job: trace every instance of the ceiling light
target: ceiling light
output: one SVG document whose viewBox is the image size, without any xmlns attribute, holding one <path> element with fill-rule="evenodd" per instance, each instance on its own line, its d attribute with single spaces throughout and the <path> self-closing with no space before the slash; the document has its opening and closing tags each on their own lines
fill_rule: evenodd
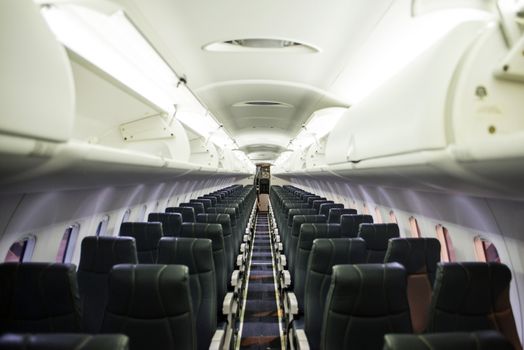
<svg viewBox="0 0 524 350">
<path fill-rule="evenodd" d="M 285 40 L 269 38 L 245 38 L 241 39 L 234 39 L 210 43 L 201 48 L 206 51 L 217 52 L 246 52 L 259 51 L 277 52 L 300 53 L 315 53 L 320 51 L 319 49 L 311 45 L 290 40 Z"/>
</svg>

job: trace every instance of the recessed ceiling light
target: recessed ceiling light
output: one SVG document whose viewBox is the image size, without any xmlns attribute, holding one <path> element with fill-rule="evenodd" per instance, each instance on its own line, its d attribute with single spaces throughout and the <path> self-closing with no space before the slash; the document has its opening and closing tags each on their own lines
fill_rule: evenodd
<svg viewBox="0 0 524 350">
<path fill-rule="evenodd" d="M 214 52 L 276 52 L 299 53 L 315 53 L 320 51 L 319 49 L 311 45 L 290 40 L 286 40 L 266 38 L 246 38 L 242 39 L 238 39 L 228 40 L 210 43 L 202 47 L 203 50 Z"/>
<path fill-rule="evenodd" d="M 293 108 L 293 105 L 286 103 L 278 101 L 268 100 L 251 100 L 249 101 L 244 101 L 233 104 L 233 107 L 251 107 L 255 106 L 264 107 L 274 107 Z"/>
</svg>

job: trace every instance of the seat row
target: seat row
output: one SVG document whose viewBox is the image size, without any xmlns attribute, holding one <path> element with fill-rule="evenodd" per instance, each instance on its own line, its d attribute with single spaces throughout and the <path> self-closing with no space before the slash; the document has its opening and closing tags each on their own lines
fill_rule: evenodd
<svg viewBox="0 0 524 350">
<path fill-rule="evenodd" d="M 284 250 L 284 259 L 293 273 L 286 278 L 286 270 L 283 270 L 282 286 L 288 321 L 294 331 L 290 331 L 293 346 L 317 349 L 348 348 L 349 344 L 354 348 L 381 349 L 384 335 L 392 332 L 409 333 L 459 331 L 494 329 L 502 332 L 516 349 L 520 346 L 509 299 L 510 270 L 504 265 L 480 263 L 440 264 L 440 244 L 436 238 L 400 238 L 396 224 L 370 224 L 368 218 L 354 214 L 342 214 L 339 219 L 348 221 L 345 228 L 343 223 L 327 223 L 326 214 L 321 214 L 314 208 L 292 208 L 307 201 L 314 202 L 320 199 L 311 200 L 311 195 L 294 188 L 278 188 L 272 188 L 271 209 L 273 216 L 274 236 L 279 237 L 274 242 Z M 343 209 L 328 202 L 328 216 L 335 216 Z M 287 241 L 287 253 L 290 259 L 285 258 L 286 249 L 282 246 Z M 294 214 L 309 209 L 311 214 Z"/>
<path fill-rule="evenodd" d="M 1 333 L 52 333 L 56 332 L 75 333 L 123 333 L 129 337 L 131 349 L 206 349 L 227 342 L 227 329 L 232 332 L 231 317 L 225 323 L 221 317 L 223 309 L 222 300 L 226 299 L 228 264 L 223 229 L 229 227 L 221 223 L 238 218 L 240 222 L 244 222 L 244 211 L 255 201 L 252 187 L 243 188 L 236 186 L 207 196 L 217 198 L 215 206 L 219 203 L 230 205 L 227 201 L 234 201 L 236 206 L 222 208 L 232 210 L 232 216 L 227 213 L 202 214 L 196 215 L 195 219 L 200 217 L 203 222 L 182 222 L 176 226 L 180 213 L 166 214 L 154 213 L 149 217 L 160 220 L 146 223 L 122 223 L 120 237 L 84 237 L 81 248 L 81 256 L 78 270 L 71 264 L 26 263 L 12 263 L 0 264 L 0 294 L 2 298 L 0 310 Z M 9 334 L 6 341 L 26 342 L 33 338 Z M 41 336 L 38 341 L 49 338 L 61 343 L 62 335 Z M 219 223 L 204 223 L 211 220 L 208 215 L 214 215 Z"/>
</svg>

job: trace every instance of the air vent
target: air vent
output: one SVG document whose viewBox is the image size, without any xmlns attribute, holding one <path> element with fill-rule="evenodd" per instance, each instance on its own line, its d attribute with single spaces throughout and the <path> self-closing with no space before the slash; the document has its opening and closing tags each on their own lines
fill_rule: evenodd
<svg viewBox="0 0 524 350">
<path fill-rule="evenodd" d="M 306 53 L 314 53 L 319 52 L 319 49 L 311 45 L 294 41 L 277 39 L 263 38 L 247 38 L 243 39 L 236 39 L 210 43 L 202 47 L 202 49 L 207 51 L 218 52 L 254 52 L 252 51 L 262 52 L 266 51 L 271 52 Z"/>
<path fill-rule="evenodd" d="M 247 101 L 244 101 L 233 104 L 233 107 L 251 107 L 255 106 L 262 107 L 270 107 L 289 108 L 293 108 L 293 105 L 286 103 L 278 101 L 268 100 L 251 100 Z"/>
</svg>

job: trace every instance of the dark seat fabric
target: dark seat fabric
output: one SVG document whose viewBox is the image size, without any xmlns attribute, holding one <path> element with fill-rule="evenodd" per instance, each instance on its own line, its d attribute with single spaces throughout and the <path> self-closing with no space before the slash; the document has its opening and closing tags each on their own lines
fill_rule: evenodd
<svg viewBox="0 0 524 350">
<path fill-rule="evenodd" d="M 382 349 L 384 341 L 384 335 L 388 333 L 411 333 L 411 325 L 406 294 L 406 276 L 404 267 L 396 262 L 387 264 L 373 264 L 339 265 L 334 266 L 331 281 L 331 285 L 326 299 L 321 338 L 321 349 Z"/>
<path fill-rule="evenodd" d="M 165 209 L 166 213 L 180 213 L 182 216 L 182 221 L 185 222 L 195 222 L 196 214 L 195 216 L 195 211 L 193 207 L 169 207 Z"/>
<path fill-rule="evenodd" d="M 501 263 L 464 262 L 460 263 L 438 263 L 428 322 L 428 332 L 444 332 L 471 331 L 492 329 L 500 331 L 512 344 L 515 349 L 520 349 L 521 345 L 517 332 L 509 296 L 511 273 L 507 266 Z"/>
<path fill-rule="evenodd" d="M 141 350 L 196 349 L 195 321 L 192 312 L 188 267 L 180 265 L 156 265 L 144 264 L 142 265 L 116 265 L 111 271 L 109 281 L 109 297 L 101 330 L 102 333 L 124 333 L 130 338 L 130 348 L 134 350 Z"/>
<path fill-rule="evenodd" d="M 497 331 L 477 331 L 479 332 L 465 333 L 461 332 L 425 334 L 418 335 L 406 334 L 386 334 L 384 341 L 384 350 L 402 350 L 406 349 L 413 350 L 491 350 L 512 350 L 513 348 L 510 342 L 506 339 Z"/>
<path fill-rule="evenodd" d="M 217 197 L 215 196 L 206 195 L 204 196 L 198 197 L 198 199 L 207 199 L 211 200 L 211 207 L 216 205 L 218 202 Z"/>
<path fill-rule="evenodd" d="M 318 238 L 341 238 L 340 225 L 336 224 L 318 223 L 305 223 L 301 225 L 299 237 L 298 241 L 294 266 L 294 281 L 293 290 L 296 296 L 298 302 L 299 310 L 304 310 L 304 297 L 305 283 L 309 259 L 314 240 Z"/>
<path fill-rule="evenodd" d="M 284 248 L 284 252 L 288 257 L 289 253 L 289 248 L 291 237 L 291 233 L 293 226 L 293 218 L 297 215 L 316 215 L 316 211 L 310 207 L 306 209 L 291 209 L 288 211 L 287 224 L 281 228 L 280 233 L 282 241 Z"/>
<path fill-rule="evenodd" d="M 340 203 L 322 203 L 319 208 L 319 212 L 318 214 L 327 216 L 328 217 L 330 209 L 334 208 L 343 209 L 344 207 L 344 205 Z"/>
<path fill-rule="evenodd" d="M 365 223 L 373 223 L 373 217 L 370 215 L 364 215 L 344 214 L 340 216 L 340 221 L 341 229 L 345 236 L 350 238 L 354 238 L 358 237 L 359 228 L 360 224 Z"/>
<path fill-rule="evenodd" d="M 120 334 L 109 334 L 99 335 L 77 334 L 56 333 L 52 334 L 6 334 L 0 337 L 0 350 L 129 350 L 129 340 L 127 336 Z"/>
<path fill-rule="evenodd" d="M 398 225 L 395 223 L 376 224 L 362 223 L 359 227 L 358 236 L 366 241 L 367 251 L 366 263 L 383 263 L 388 246 L 389 239 L 400 237 Z"/>
<path fill-rule="evenodd" d="M 429 307 L 431 302 L 432 288 L 434 282 L 437 264 L 440 260 L 440 243 L 438 239 L 434 238 L 394 238 L 389 240 L 388 248 L 384 262 L 397 262 L 401 264 L 405 267 L 407 275 L 407 293 L 413 330 L 416 333 L 420 333 L 426 330 Z"/>
<path fill-rule="evenodd" d="M 164 236 L 178 236 L 181 229 L 182 222 L 183 222 L 181 213 L 150 213 L 148 216 L 148 222 L 161 222 Z"/>
<path fill-rule="evenodd" d="M 179 207 L 191 207 L 194 209 L 195 215 L 197 215 L 205 212 L 203 203 L 199 202 L 197 203 L 194 202 L 190 203 L 181 203 L 180 202 Z"/>
<path fill-rule="evenodd" d="M 234 269 L 235 255 L 236 250 L 234 246 L 235 244 L 234 237 L 232 231 L 231 222 L 230 218 L 228 214 L 198 214 L 196 220 L 198 222 L 205 223 L 209 223 L 220 224 L 222 227 L 226 260 L 227 271 L 226 275 L 230 276 Z"/>
<path fill-rule="evenodd" d="M 322 322 L 322 317 L 324 310 L 324 305 L 331 281 L 332 266 L 343 264 L 359 264 L 365 262 L 366 248 L 365 242 L 359 238 L 336 238 L 332 239 L 314 239 L 307 268 L 307 273 L 305 285 L 304 308 L 304 327 L 311 350 L 320 348 L 320 337 Z"/>
<path fill-rule="evenodd" d="M 193 223 L 184 223 L 179 237 L 198 238 L 203 238 L 212 240 L 213 258 L 216 274 L 215 272 L 215 277 L 217 292 L 217 314 L 221 316 L 221 308 L 223 300 L 227 290 L 227 286 L 228 278 L 227 274 L 226 257 L 223 235 L 222 226 L 219 224 Z"/>
<path fill-rule="evenodd" d="M 317 212 L 318 214 L 320 210 L 320 206 L 323 204 L 334 204 L 334 201 L 323 199 L 325 200 L 313 200 L 312 203 L 312 208 L 317 210 Z"/>
<path fill-rule="evenodd" d="M 81 304 L 83 324 L 83 331 L 90 333 L 97 333 L 100 328 L 107 300 L 108 279 L 109 273 L 113 266 L 119 264 L 138 264 L 135 240 L 131 237 L 87 236 L 82 240 L 80 262 L 78 267 L 77 276 Z"/>
<path fill-rule="evenodd" d="M 238 223 L 237 216 L 236 212 L 234 208 L 220 207 L 213 207 L 208 209 L 207 213 L 214 214 L 225 214 L 229 215 L 230 219 L 233 237 L 234 247 L 234 252 L 238 252 L 238 250 L 242 241 L 243 233 L 241 224 Z"/>
<path fill-rule="evenodd" d="M 212 201 L 209 199 L 192 199 L 191 198 L 190 203 L 202 203 L 204 206 L 204 212 L 207 208 L 212 207 Z"/>
<path fill-rule="evenodd" d="M 157 246 L 159 241 L 163 235 L 162 224 L 159 222 L 125 222 L 121 224 L 119 235 L 132 237 L 135 239 L 136 245 L 138 262 L 147 264 L 150 263 L 156 263 L 157 257 Z"/>
<path fill-rule="evenodd" d="M 52 332 L 81 332 L 81 321 L 80 304 L 75 266 L 71 264 L 37 263 L 1 263 L 0 268 L 0 333 L 15 332 L 45 333 Z"/>
<path fill-rule="evenodd" d="M 197 349 L 208 349 L 212 338 L 217 326 L 217 303 L 215 273 L 211 240 L 207 239 L 186 238 L 172 237 L 164 237 L 159 243 L 159 251 L 158 264 L 178 264 L 187 266 L 189 270 L 189 283 L 191 294 L 193 313 L 196 321 Z"/>
<path fill-rule="evenodd" d="M 327 218 L 323 215 L 295 215 L 293 218 L 293 223 L 290 236 L 288 242 L 289 247 L 288 249 L 287 260 L 289 271 L 291 275 L 293 282 L 294 280 L 295 266 L 296 253 L 298 248 L 298 244 L 301 226 L 306 223 L 326 223 Z"/>
<path fill-rule="evenodd" d="M 340 223 L 340 219 L 341 215 L 346 214 L 354 215 L 358 213 L 356 209 L 346 208 L 332 208 L 329 210 L 328 219 L 328 223 Z"/>
</svg>

